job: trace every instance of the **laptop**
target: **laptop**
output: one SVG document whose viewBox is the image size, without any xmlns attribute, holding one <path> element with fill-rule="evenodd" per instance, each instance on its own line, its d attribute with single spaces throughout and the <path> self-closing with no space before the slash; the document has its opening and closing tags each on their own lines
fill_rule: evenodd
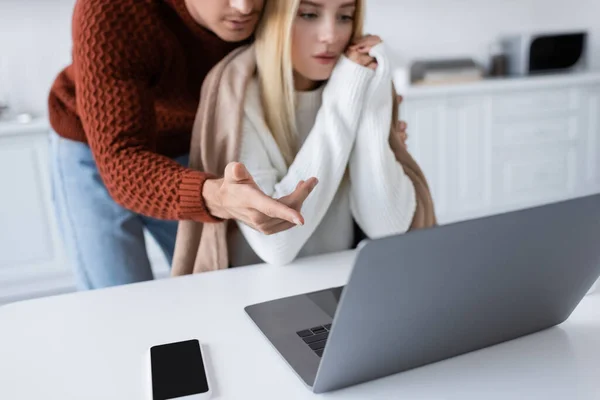
<svg viewBox="0 0 600 400">
<path fill-rule="evenodd" d="M 346 286 L 276 300 L 249 306 L 244 309 L 264 335 L 302 380 L 316 393 L 327 392 L 419 367 L 507 341 L 561 324 L 566 320 L 600 275 L 600 194 L 567 201 L 370 241 L 360 246 L 349 281 Z"/>
</svg>

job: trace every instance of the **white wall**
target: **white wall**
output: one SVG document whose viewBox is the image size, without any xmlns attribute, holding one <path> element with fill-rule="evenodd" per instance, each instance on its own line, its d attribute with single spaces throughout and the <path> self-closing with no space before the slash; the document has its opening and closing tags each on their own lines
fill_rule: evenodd
<svg viewBox="0 0 600 400">
<path fill-rule="evenodd" d="M 367 32 L 381 35 L 395 51 L 399 61 L 412 60 L 417 58 L 469 56 L 487 65 L 489 45 L 502 34 L 535 31 L 561 31 L 577 29 L 587 29 L 591 34 L 591 68 L 600 68 L 600 0 L 367 0 Z"/>
<path fill-rule="evenodd" d="M 71 22 L 72 10 L 76 0 L 0 0 L 0 100 L 4 100 L 7 92 L 11 108 L 24 112 L 46 113 L 48 91 L 57 73 L 68 64 L 71 57 Z"/>
<path fill-rule="evenodd" d="M 488 46 L 502 33 L 526 30 L 564 30 L 578 28 L 588 28 L 593 35 L 592 42 L 593 57 L 592 66 L 600 69 L 600 0 L 367 0 L 367 31 L 382 35 L 401 60 L 430 57 L 472 56 L 482 62 L 486 62 Z M 23 111 L 45 112 L 48 89 L 57 72 L 70 61 L 70 22 L 74 0 L 0 0 L 0 100 L 7 91 L 11 105 Z"/>
</svg>

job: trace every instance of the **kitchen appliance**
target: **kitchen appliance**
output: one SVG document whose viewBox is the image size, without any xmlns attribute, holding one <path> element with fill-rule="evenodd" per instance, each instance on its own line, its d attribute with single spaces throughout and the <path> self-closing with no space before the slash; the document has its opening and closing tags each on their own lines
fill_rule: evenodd
<svg viewBox="0 0 600 400">
<path fill-rule="evenodd" d="M 526 33 L 503 37 L 501 43 L 508 60 L 508 70 L 510 76 L 522 76 L 553 72 L 565 72 L 586 70 L 587 66 L 588 50 L 588 33 L 584 31 L 572 31 L 574 32 L 534 33 Z"/>
</svg>

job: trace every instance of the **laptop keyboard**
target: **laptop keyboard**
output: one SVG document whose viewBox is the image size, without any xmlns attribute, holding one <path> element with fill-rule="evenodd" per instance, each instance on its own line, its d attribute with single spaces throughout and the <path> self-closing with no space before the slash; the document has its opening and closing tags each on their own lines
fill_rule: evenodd
<svg viewBox="0 0 600 400">
<path fill-rule="evenodd" d="M 331 324 L 326 324 L 328 325 L 318 326 L 313 328 L 300 331 L 297 332 L 297 335 L 314 351 L 317 356 L 322 357 L 331 326 Z"/>
</svg>

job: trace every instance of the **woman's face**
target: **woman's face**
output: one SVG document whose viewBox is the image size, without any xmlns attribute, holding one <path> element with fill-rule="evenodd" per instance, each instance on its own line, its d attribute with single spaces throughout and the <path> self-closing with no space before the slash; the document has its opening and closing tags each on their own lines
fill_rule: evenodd
<svg viewBox="0 0 600 400">
<path fill-rule="evenodd" d="M 293 25 L 292 42 L 292 60 L 294 71 L 295 86 L 297 90 L 308 90 L 315 87 L 318 82 L 329 79 L 338 60 L 349 44 L 353 35 L 356 0 L 301 0 L 298 12 Z"/>
</svg>

